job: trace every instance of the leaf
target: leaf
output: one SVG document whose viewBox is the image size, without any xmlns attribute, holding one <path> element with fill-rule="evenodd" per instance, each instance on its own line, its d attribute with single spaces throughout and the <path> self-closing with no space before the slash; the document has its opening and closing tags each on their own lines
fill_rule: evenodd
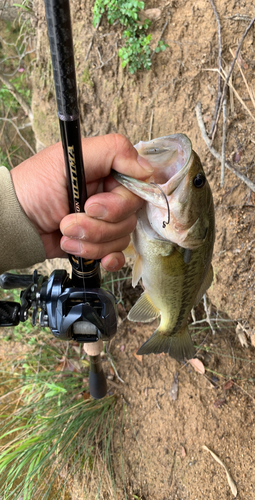
<svg viewBox="0 0 255 500">
<path fill-rule="evenodd" d="M 227 468 L 220 458 L 211 450 L 205 445 L 201 446 L 206 450 L 209 451 L 212 456 L 215 460 L 217 462 L 221 465 L 222 465 L 225 470 L 227 477 L 228 483 L 231 489 L 232 493 L 236 498 L 237 494 L 237 488 Z"/>
<path fill-rule="evenodd" d="M 85 391 L 84 392 L 83 390 L 82 395 L 83 400 L 87 400 L 91 398 L 91 396 L 89 392 Z"/>
<path fill-rule="evenodd" d="M 137 350 L 133 352 L 133 354 L 138 361 L 142 362 L 143 358 L 143 355 L 139 355 L 137 354 L 138 348 Z"/>
<path fill-rule="evenodd" d="M 251 333 L 250 336 L 251 344 L 254 348 L 255 346 L 255 333 Z"/>
<path fill-rule="evenodd" d="M 176 372 L 174 376 L 174 380 L 169 392 L 169 394 L 173 401 L 177 400 L 178 394 L 178 372 Z"/>
<path fill-rule="evenodd" d="M 56 371 L 69 371 L 77 373 L 81 373 L 82 369 L 81 365 L 79 361 L 79 360 L 71 358 L 72 359 L 69 359 L 64 356 L 60 359 L 59 366 L 58 364 L 55 368 Z"/>
<path fill-rule="evenodd" d="M 228 380 L 230 381 L 227 381 L 223 387 L 224 392 L 225 391 L 231 389 L 234 383 L 233 380 Z"/>
<path fill-rule="evenodd" d="M 214 407 L 217 408 L 221 408 L 221 405 L 222 407 L 225 403 L 226 405 L 226 399 L 224 398 L 221 398 L 217 399 L 214 403 Z"/>
<path fill-rule="evenodd" d="M 202 362 L 202 361 L 197 358 L 193 358 L 187 361 L 192 365 L 192 366 L 197 373 L 204 374 L 205 372 L 205 368 Z"/>
<path fill-rule="evenodd" d="M 184 446 L 181 446 L 181 454 L 182 458 L 185 458 L 187 454 L 185 449 Z"/>
<path fill-rule="evenodd" d="M 238 338 L 240 342 L 242 347 L 248 348 L 248 344 L 246 335 L 244 330 L 240 324 L 238 324 L 236 328 L 236 333 Z"/>
</svg>

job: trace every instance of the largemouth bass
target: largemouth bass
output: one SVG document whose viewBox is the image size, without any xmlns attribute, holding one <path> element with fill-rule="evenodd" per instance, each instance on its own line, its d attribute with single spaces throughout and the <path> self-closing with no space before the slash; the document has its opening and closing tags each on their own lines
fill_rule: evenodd
<svg viewBox="0 0 255 500">
<path fill-rule="evenodd" d="M 145 157 L 154 168 L 154 174 L 144 182 L 113 172 L 114 177 L 128 189 L 147 201 L 137 214 L 137 226 L 132 235 L 132 241 L 135 257 L 132 279 L 133 287 L 142 277 L 144 292 L 130 311 L 128 317 L 131 321 L 150 322 L 160 316 L 161 320 L 159 326 L 149 339 L 138 349 L 138 354 L 167 353 L 177 360 L 190 359 L 194 357 L 195 351 L 188 329 L 187 321 L 191 310 L 200 300 L 212 282 L 213 274 L 211 263 L 215 233 L 213 200 L 211 191 L 198 155 L 193 151 L 190 140 L 183 133 L 154 139 L 148 142 L 140 142 L 135 146 L 140 156 Z"/>
</svg>

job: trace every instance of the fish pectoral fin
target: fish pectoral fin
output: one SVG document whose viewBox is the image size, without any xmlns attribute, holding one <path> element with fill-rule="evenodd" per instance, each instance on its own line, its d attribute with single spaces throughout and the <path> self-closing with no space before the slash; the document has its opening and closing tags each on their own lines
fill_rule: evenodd
<svg viewBox="0 0 255 500">
<path fill-rule="evenodd" d="M 134 288 L 137 284 L 142 275 L 142 259 L 140 255 L 141 254 L 136 253 L 136 257 L 133 268 L 132 273 L 132 285 Z"/>
<path fill-rule="evenodd" d="M 131 241 L 128 246 L 127 246 L 123 252 L 126 259 L 127 258 L 135 258 L 137 255 L 137 253 L 134 248 L 132 241 Z"/>
<path fill-rule="evenodd" d="M 195 354 L 195 350 L 187 326 L 186 326 L 176 334 L 172 335 L 168 334 L 166 331 L 162 332 L 159 327 L 145 343 L 141 346 L 137 352 L 139 355 L 152 353 L 157 354 L 164 352 L 169 354 L 169 356 L 179 361 L 186 359 L 192 359 Z"/>
<path fill-rule="evenodd" d="M 132 271 L 132 285 L 134 288 L 137 284 L 142 275 L 142 259 L 140 255 L 136 251 L 132 242 L 131 241 L 124 251 L 123 253 L 124 253 L 125 258 L 135 258 Z"/>
<path fill-rule="evenodd" d="M 205 279 L 204 280 L 198 292 L 195 300 L 194 305 L 195 306 L 199 303 L 205 293 L 210 286 L 213 280 L 213 269 L 212 265 L 211 265 Z"/>
<path fill-rule="evenodd" d="M 160 314 L 160 313 L 159 309 L 155 307 L 151 300 L 146 292 L 144 292 L 130 311 L 128 315 L 128 319 L 131 321 L 138 322 L 150 322 L 157 318 Z"/>
</svg>

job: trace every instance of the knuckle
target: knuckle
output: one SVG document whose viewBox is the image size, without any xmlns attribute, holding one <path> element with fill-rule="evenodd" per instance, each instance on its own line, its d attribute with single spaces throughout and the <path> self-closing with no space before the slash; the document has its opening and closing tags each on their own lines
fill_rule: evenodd
<svg viewBox="0 0 255 500">
<path fill-rule="evenodd" d="M 130 141 L 123 135 L 119 133 L 112 134 L 112 136 L 114 141 L 115 155 L 121 152 L 122 155 L 125 156 L 128 154 L 130 154 L 131 151 L 133 151 L 133 147 Z"/>
</svg>

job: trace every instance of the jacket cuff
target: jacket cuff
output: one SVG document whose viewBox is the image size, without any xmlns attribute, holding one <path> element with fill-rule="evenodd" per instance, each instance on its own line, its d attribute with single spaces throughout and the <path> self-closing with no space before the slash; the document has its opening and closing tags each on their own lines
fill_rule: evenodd
<svg viewBox="0 0 255 500">
<path fill-rule="evenodd" d="M 39 262 L 43 262 L 46 258 L 44 247 L 39 234 L 22 209 L 16 196 L 10 173 L 6 167 L 0 167 L 0 210 L 1 214 L 0 219 L 0 274 L 8 270 L 15 269 L 21 269 L 29 267 Z"/>
</svg>

